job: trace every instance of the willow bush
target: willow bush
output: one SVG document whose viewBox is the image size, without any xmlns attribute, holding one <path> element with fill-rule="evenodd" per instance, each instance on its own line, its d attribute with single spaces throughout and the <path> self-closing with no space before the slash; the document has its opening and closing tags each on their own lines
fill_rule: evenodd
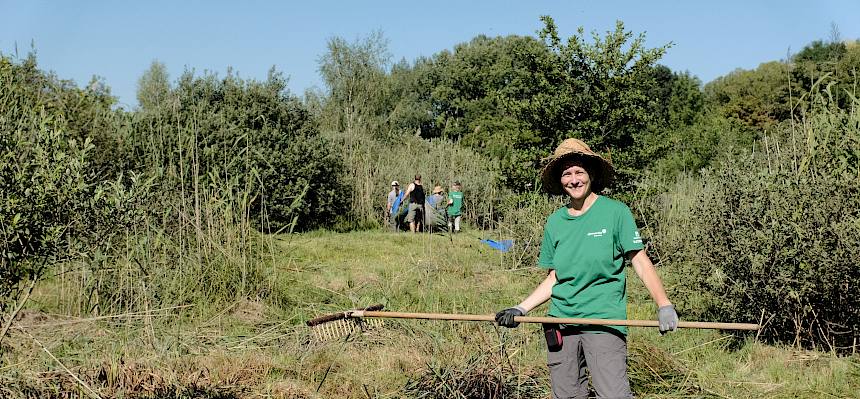
<svg viewBox="0 0 860 399">
<path fill-rule="evenodd" d="M 38 70 L 33 56 L 21 62 L 0 55 L 0 310 L 5 311 L 9 301 L 20 297 L 25 293 L 24 282 L 31 281 L 30 287 L 54 270 L 56 265 L 75 259 L 97 260 L 99 252 L 108 251 L 117 241 L 117 231 L 135 222 L 138 180 L 120 177 L 109 180 L 100 180 L 100 164 L 93 161 L 103 148 L 97 147 L 84 124 L 69 122 L 77 115 L 90 115 L 77 107 L 100 94 L 78 89 Z M 102 106 L 100 102 L 94 101 L 89 105 Z"/>
<path fill-rule="evenodd" d="M 818 111 L 793 124 L 788 122 L 758 142 L 754 150 L 740 156 L 724 157 L 713 167 L 703 170 L 701 177 L 682 177 L 661 195 L 654 190 L 639 202 L 639 211 L 654 221 L 650 234 L 663 261 L 671 270 L 673 296 L 680 304 L 683 316 L 741 322 L 764 322 L 762 338 L 837 351 L 852 349 L 860 338 L 860 247 L 860 219 L 860 117 L 856 105 L 850 110 L 839 110 L 819 97 Z"/>
</svg>

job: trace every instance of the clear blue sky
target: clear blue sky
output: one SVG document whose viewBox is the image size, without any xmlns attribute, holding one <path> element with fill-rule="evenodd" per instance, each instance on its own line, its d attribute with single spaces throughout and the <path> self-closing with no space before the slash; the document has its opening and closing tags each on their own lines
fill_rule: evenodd
<svg viewBox="0 0 860 399">
<path fill-rule="evenodd" d="M 41 67 L 83 85 L 94 75 L 102 76 L 123 105 L 134 107 L 137 80 L 155 58 L 166 65 L 173 81 L 187 68 L 214 71 L 223 76 L 229 65 L 244 78 L 264 79 L 271 65 L 288 75 L 290 91 L 301 96 L 307 88 L 323 86 L 317 71 L 318 59 L 325 52 L 327 39 L 337 36 L 353 41 L 379 29 L 385 34 L 394 60 L 430 55 L 482 34 L 493 36 L 513 34 L 532 35 L 541 27 L 539 15 L 552 15 L 563 38 L 572 35 L 578 26 L 601 32 L 612 29 L 616 19 L 624 21 L 628 30 L 646 33 L 646 44 L 652 48 L 672 41 L 674 45 L 660 62 L 676 70 L 687 70 L 706 82 L 738 68 L 750 69 L 765 61 L 781 59 L 812 41 L 831 38 L 831 23 L 837 26 L 843 39 L 860 39 L 860 0 L 754 1 L 496 1 L 444 0 L 415 2 L 405 1 L 195 1 L 0 1 L 0 53 L 12 55 L 16 46 L 22 58 L 34 44 Z"/>
</svg>

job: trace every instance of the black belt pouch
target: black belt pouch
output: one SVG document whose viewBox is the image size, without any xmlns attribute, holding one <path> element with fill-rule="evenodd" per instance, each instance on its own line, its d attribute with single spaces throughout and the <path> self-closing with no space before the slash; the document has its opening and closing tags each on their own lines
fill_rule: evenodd
<svg viewBox="0 0 860 399">
<path fill-rule="evenodd" d="M 563 336 L 562 336 L 559 324 L 551 323 L 542 323 L 543 329 L 546 340 L 548 350 L 552 352 L 556 352 L 562 349 L 563 343 Z"/>
</svg>

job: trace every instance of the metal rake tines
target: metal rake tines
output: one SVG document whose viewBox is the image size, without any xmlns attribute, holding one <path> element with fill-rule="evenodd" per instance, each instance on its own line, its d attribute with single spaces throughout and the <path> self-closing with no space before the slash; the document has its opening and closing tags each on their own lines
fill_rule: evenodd
<svg viewBox="0 0 860 399">
<path fill-rule="evenodd" d="M 312 329 L 314 336 L 317 341 L 326 341 L 346 337 L 358 332 L 359 333 L 365 332 L 374 329 L 384 327 L 384 322 L 380 319 L 370 319 L 350 318 L 348 317 L 314 325 Z"/>
<path fill-rule="evenodd" d="M 362 309 L 342 312 L 321 316 L 307 321 L 306 324 L 311 328 L 316 339 L 321 341 L 348 336 L 356 332 L 363 332 L 374 328 L 378 328 L 384 325 L 383 321 L 379 319 L 365 319 L 361 317 L 362 311 L 377 311 L 383 309 L 384 305 L 375 305 Z"/>
</svg>

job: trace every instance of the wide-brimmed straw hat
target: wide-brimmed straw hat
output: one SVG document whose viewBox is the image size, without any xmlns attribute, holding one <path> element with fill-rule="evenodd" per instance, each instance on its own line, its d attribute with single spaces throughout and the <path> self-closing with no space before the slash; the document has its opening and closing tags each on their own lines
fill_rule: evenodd
<svg viewBox="0 0 860 399">
<path fill-rule="evenodd" d="M 550 194 L 561 195 L 565 193 L 560 181 L 561 167 L 567 160 L 582 159 L 591 180 L 591 190 L 596 193 L 600 192 L 611 183 L 614 173 L 614 169 L 610 162 L 592 151 L 583 141 L 573 138 L 563 140 L 555 150 L 552 156 L 546 158 L 547 162 L 542 171 L 542 181 L 544 190 Z"/>
<path fill-rule="evenodd" d="M 444 191 L 442 187 L 437 185 L 437 186 L 434 187 L 432 191 L 432 194 L 442 193 Z"/>
</svg>

